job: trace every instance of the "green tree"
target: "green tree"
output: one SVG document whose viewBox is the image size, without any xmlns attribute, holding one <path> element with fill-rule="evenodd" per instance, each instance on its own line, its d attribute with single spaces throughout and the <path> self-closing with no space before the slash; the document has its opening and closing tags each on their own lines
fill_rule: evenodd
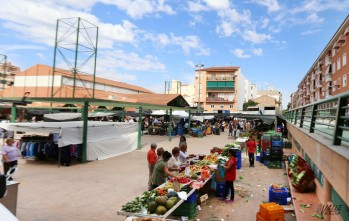
<svg viewBox="0 0 349 221">
<path fill-rule="evenodd" d="M 243 105 L 243 111 L 247 111 L 247 108 L 251 106 L 255 106 L 259 103 L 253 101 L 253 100 L 250 99 L 250 101 L 249 99 L 247 103 L 246 101 Z"/>
</svg>

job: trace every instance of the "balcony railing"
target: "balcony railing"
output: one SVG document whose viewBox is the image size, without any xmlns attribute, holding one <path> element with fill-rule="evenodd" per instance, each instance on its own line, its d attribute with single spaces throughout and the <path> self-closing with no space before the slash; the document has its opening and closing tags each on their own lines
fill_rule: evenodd
<svg viewBox="0 0 349 221">
<path fill-rule="evenodd" d="M 235 89 L 235 87 L 207 87 L 207 89 L 205 90 L 210 91 L 234 91 Z"/>
<path fill-rule="evenodd" d="M 333 80 L 332 79 L 331 75 L 326 75 L 325 78 L 325 82 L 329 82 Z"/>
<path fill-rule="evenodd" d="M 233 81 L 236 79 L 233 77 L 207 77 L 207 81 Z"/>
<path fill-rule="evenodd" d="M 325 66 L 327 66 L 331 65 L 331 58 L 328 54 L 325 58 Z"/>
<path fill-rule="evenodd" d="M 332 145 L 341 145 L 344 141 L 347 145 L 349 142 L 349 117 L 348 113 L 349 107 L 348 103 L 349 97 L 349 92 L 341 94 L 306 105 L 290 110 L 286 111 L 285 118 L 287 121 L 301 128 L 307 129 L 309 133 L 319 133 L 332 140 Z M 325 94 L 329 96 L 331 92 L 330 90 Z"/>
<path fill-rule="evenodd" d="M 232 102 L 235 100 L 233 99 L 226 99 L 218 97 L 206 97 L 206 101 L 209 102 Z"/>
</svg>

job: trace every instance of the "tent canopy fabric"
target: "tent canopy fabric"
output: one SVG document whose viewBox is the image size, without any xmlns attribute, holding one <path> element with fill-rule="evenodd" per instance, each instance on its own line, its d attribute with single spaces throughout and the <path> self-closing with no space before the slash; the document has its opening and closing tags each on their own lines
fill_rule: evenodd
<svg viewBox="0 0 349 221">
<path fill-rule="evenodd" d="M 190 115 L 186 112 L 182 110 L 174 110 L 172 113 L 173 116 L 179 116 L 184 118 L 188 118 L 189 116 Z"/>
<path fill-rule="evenodd" d="M 136 149 L 137 143 L 138 126 L 136 123 L 116 122 L 112 122 L 88 121 L 87 144 L 87 160 L 101 160 L 127 153 Z M 0 127 L 9 131 L 31 132 L 44 133 L 60 133 L 58 144 L 59 148 L 65 146 L 72 144 L 82 144 L 83 125 L 83 121 L 72 121 L 70 122 L 49 122 L 27 123 L 0 123 Z"/>
</svg>

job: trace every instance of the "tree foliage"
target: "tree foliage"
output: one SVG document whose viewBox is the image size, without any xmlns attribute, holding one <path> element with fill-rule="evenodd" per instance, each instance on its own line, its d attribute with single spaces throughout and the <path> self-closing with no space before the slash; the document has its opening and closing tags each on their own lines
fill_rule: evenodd
<svg viewBox="0 0 349 221">
<path fill-rule="evenodd" d="M 243 105 L 243 111 L 247 111 L 247 108 L 251 106 L 256 106 L 258 103 L 250 99 L 250 101 L 249 99 L 247 103 L 246 101 Z"/>
</svg>

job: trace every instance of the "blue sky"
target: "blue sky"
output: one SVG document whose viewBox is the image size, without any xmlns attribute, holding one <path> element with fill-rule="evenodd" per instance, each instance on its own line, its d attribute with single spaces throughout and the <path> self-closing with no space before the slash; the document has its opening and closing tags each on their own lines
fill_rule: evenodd
<svg viewBox="0 0 349 221">
<path fill-rule="evenodd" d="M 141 86 L 159 93 L 164 92 L 164 82 L 174 79 L 187 83 L 194 83 L 195 64 L 202 63 L 205 67 L 218 66 L 240 66 L 244 76 L 261 89 L 271 86 L 282 92 L 285 106 L 289 100 L 290 94 L 296 90 L 299 83 L 349 13 L 349 0 L 225 0 L 86 0 L 82 1 L 70 0 L 13 0 L 2 1 L 0 9 L 0 54 L 6 54 L 9 61 L 18 66 L 23 70 L 33 65 L 40 63 L 52 66 L 56 26 L 57 19 L 76 17 L 80 17 L 99 27 L 99 33 L 97 67 L 97 76 L 104 77 Z M 60 60 L 57 65 L 65 65 Z"/>
</svg>

